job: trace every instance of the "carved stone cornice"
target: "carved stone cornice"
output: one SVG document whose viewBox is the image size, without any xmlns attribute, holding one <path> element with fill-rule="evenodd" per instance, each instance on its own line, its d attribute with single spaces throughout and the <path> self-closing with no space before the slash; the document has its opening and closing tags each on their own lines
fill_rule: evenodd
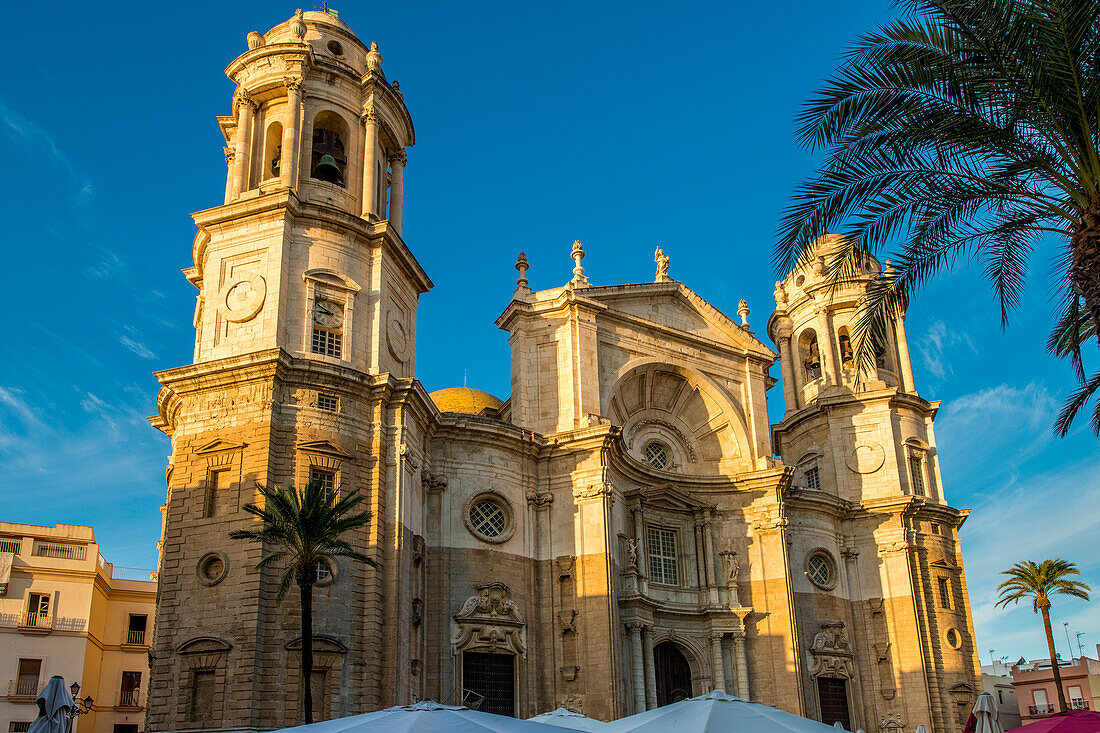
<svg viewBox="0 0 1100 733">
<path fill-rule="evenodd" d="M 427 469 L 422 469 L 421 476 L 422 485 L 427 492 L 442 492 L 446 490 L 448 483 L 446 476 L 437 476 L 433 474 Z"/>
</svg>

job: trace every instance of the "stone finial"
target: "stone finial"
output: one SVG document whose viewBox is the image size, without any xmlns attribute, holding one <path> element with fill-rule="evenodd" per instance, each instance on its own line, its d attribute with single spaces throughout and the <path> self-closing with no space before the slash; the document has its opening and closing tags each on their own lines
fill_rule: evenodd
<svg viewBox="0 0 1100 733">
<path fill-rule="evenodd" d="M 370 50 L 367 55 L 366 60 L 366 64 L 368 71 L 377 72 L 381 73 L 383 58 L 379 51 L 378 42 L 372 41 L 370 46 Z"/>
<path fill-rule="evenodd" d="M 741 319 L 741 325 L 746 328 L 749 328 L 748 318 L 750 310 L 745 299 L 740 299 L 737 313 Z"/>
<path fill-rule="evenodd" d="M 262 33 L 256 31 L 248 32 L 247 39 L 247 44 L 250 51 L 265 45 L 265 39 Z"/>
<path fill-rule="evenodd" d="M 664 254 L 662 249 L 659 245 L 655 251 L 654 261 L 657 263 L 657 268 L 654 282 L 666 282 L 671 281 L 668 272 L 670 262 L 670 258 Z"/>
<path fill-rule="evenodd" d="M 581 261 L 585 256 L 582 243 L 578 240 L 575 240 L 572 247 L 571 256 L 575 262 L 575 266 L 573 270 L 573 278 L 569 284 L 573 287 L 591 287 L 588 279 L 584 274 L 584 269 L 581 265 Z"/>
<path fill-rule="evenodd" d="M 825 269 L 825 256 L 819 256 L 812 262 L 812 270 L 816 276 L 823 276 Z"/>
<path fill-rule="evenodd" d="M 521 252 L 518 256 L 515 265 L 515 269 L 519 272 L 519 276 L 516 281 L 515 296 L 525 295 L 530 293 L 529 282 L 525 274 L 529 267 L 525 253 Z"/>
<path fill-rule="evenodd" d="M 290 29 L 293 37 L 299 42 L 303 40 L 306 32 L 306 26 L 303 17 L 303 11 L 300 9 L 296 9 L 294 17 L 290 24 Z"/>
<path fill-rule="evenodd" d="M 786 305 L 788 301 L 788 297 L 782 281 L 776 281 L 775 285 L 774 296 L 777 307 L 781 307 Z"/>
<path fill-rule="evenodd" d="M 896 270 L 893 266 L 890 260 L 884 260 L 883 265 L 883 274 L 889 279 L 893 279 L 896 275 Z"/>
</svg>

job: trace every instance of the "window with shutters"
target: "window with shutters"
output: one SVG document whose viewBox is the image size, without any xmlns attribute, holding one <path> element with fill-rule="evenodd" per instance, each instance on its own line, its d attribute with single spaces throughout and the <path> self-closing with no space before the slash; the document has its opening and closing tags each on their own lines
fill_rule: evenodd
<svg viewBox="0 0 1100 733">
<path fill-rule="evenodd" d="M 952 598 L 949 578 L 943 577 L 939 577 L 937 580 L 940 599 L 940 605 L 942 609 L 952 610 L 953 608 Z"/>
<path fill-rule="evenodd" d="M 909 459 L 911 480 L 912 484 L 912 493 L 920 496 L 924 496 L 926 492 L 923 471 L 923 458 L 919 455 L 911 455 Z"/>
<path fill-rule="evenodd" d="M 649 564 L 649 573 L 651 582 L 669 585 L 678 585 L 677 534 L 674 530 L 653 527 L 649 527 L 647 533 L 647 545 Z"/>
</svg>

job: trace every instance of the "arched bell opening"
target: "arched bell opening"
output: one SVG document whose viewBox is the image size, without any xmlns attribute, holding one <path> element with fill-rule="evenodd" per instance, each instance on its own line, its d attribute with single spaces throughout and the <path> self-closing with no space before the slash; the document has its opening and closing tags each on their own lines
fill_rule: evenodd
<svg viewBox="0 0 1100 733">
<path fill-rule="evenodd" d="M 346 187 L 346 177 L 347 159 L 345 141 L 349 139 L 349 128 L 345 121 L 334 112 L 325 111 L 318 114 L 314 121 L 310 173 L 311 178 Z"/>
<path fill-rule="evenodd" d="M 820 378 L 822 374 L 822 367 L 820 347 L 816 332 L 812 329 L 807 329 L 802 332 L 798 342 L 800 360 L 806 382 Z"/>
<path fill-rule="evenodd" d="M 847 326 L 842 326 L 838 331 L 838 342 L 841 364 L 844 369 L 853 369 L 855 366 L 854 351 L 849 330 Z"/>
<path fill-rule="evenodd" d="M 261 176 L 264 181 L 279 178 L 282 164 L 281 150 L 283 131 L 282 123 L 276 121 L 271 123 L 266 130 L 264 142 L 264 153 Z"/>
</svg>

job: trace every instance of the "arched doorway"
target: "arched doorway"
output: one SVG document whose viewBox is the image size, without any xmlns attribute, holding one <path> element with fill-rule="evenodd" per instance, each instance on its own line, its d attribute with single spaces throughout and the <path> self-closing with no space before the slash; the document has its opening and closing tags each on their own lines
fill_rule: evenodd
<svg viewBox="0 0 1100 733">
<path fill-rule="evenodd" d="M 670 642 L 662 642 L 654 647 L 654 667 L 656 682 L 657 706 L 664 706 L 691 697 L 692 691 L 690 667 L 682 652 Z"/>
</svg>

